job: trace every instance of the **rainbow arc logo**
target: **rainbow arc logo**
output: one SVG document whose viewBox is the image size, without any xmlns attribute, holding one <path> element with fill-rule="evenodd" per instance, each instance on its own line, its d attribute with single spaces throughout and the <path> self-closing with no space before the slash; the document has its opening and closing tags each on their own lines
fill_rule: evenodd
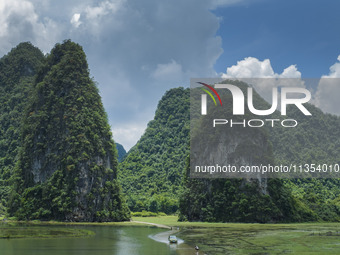
<svg viewBox="0 0 340 255">
<path fill-rule="evenodd" d="M 220 97 L 216 90 L 211 86 L 205 83 L 201 82 L 196 82 L 206 87 L 212 91 L 217 97 L 219 101 L 221 106 L 222 106 L 222 102 Z M 204 88 L 200 88 L 209 95 L 213 100 L 216 106 L 217 106 L 217 103 L 214 97 L 209 90 L 208 90 Z"/>
</svg>

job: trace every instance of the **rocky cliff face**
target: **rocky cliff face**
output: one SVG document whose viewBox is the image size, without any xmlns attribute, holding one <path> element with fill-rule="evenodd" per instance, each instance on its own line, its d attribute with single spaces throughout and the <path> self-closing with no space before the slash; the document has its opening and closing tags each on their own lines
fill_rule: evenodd
<svg viewBox="0 0 340 255">
<path fill-rule="evenodd" d="M 55 47 L 47 59 L 47 63 L 38 74 L 35 85 L 24 120 L 22 136 L 22 148 L 16 170 L 17 182 L 17 196 L 13 196 L 12 212 L 23 218 L 34 218 L 59 219 L 71 221 L 109 221 L 124 220 L 128 218 L 128 211 L 121 196 L 119 186 L 116 181 L 117 161 L 115 146 L 97 88 L 90 78 L 85 54 L 80 46 L 67 40 L 62 44 Z"/>
<path fill-rule="evenodd" d="M 31 90 L 33 85 L 34 76 L 41 67 L 45 60 L 44 56 L 40 50 L 29 43 L 20 43 L 17 47 L 13 48 L 9 53 L 0 59 L 0 146 L 0 204 L 7 206 L 8 197 L 11 187 L 9 180 L 13 171 L 14 166 L 17 159 L 18 149 L 20 145 L 20 133 L 21 119 Z"/>
<path fill-rule="evenodd" d="M 273 166 L 273 155 L 271 146 L 265 133 L 258 130 L 243 128 L 241 129 L 234 128 L 232 129 L 228 129 L 228 132 L 222 132 L 218 137 L 218 141 L 213 141 L 210 143 L 206 143 L 199 138 L 204 136 L 204 134 L 200 134 L 192 139 L 191 146 L 191 165 L 196 165 L 200 166 L 201 170 L 204 170 L 204 166 L 233 166 L 238 171 L 241 166 L 256 166 L 272 164 Z M 250 182 L 257 180 L 261 194 L 267 194 L 267 178 L 266 174 L 258 173 L 222 172 L 210 174 L 208 173 L 194 172 L 192 168 L 191 177 L 204 178 L 245 178 L 245 181 Z M 219 127 L 224 129 L 226 127 Z"/>
<path fill-rule="evenodd" d="M 190 155 L 191 177 L 202 178 L 244 178 L 249 182 L 257 180 L 262 194 L 267 194 L 266 174 L 251 172 L 240 172 L 241 167 L 254 167 L 262 165 L 274 164 L 274 158 L 269 137 L 265 128 L 257 128 L 249 127 L 246 123 L 251 119 L 256 119 L 259 117 L 253 115 L 248 112 L 244 115 L 233 115 L 233 99 L 230 92 L 219 91 L 223 102 L 223 107 L 213 105 L 209 105 L 209 110 L 207 115 L 197 114 L 197 108 L 200 109 L 200 90 L 192 89 L 191 96 L 191 150 Z M 232 170 L 208 173 L 209 167 L 216 167 L 214 166 L 227 167 L 232 167 Z M 245 83 L 230 81 L 238 85 L 242 90 L 246 90 L 248 86 Z M 221 120 L 226 120 L 227 124 L 221 124 L 213 125 L 215 119 L 220 119 L 219 123 L 224 122 Z M 264 101 L 258 97 L 256 102 Z M 199 171 L 196 173 L 196 166 Z"/>
<path fill-rule="evenodd" d="M 239 173 L 240 166 L 258 166 L 262 164 L 274 164 L 274 158 L 267 130 L 260 128 L 253 128 L 241 125 L 231 127 L 227 125 L 220 125 L 213 127 L 213 119 L 231 119 L 235 122 L 242 123 L 242 121 L 256 118 L 248 112 L 241 116 L 232 115 L 232 99 L 230 93 L 219 92 L 223 102 L 223 108 L 209 104 L 207 115 L 202 115 L 196 110 L 200 108 L 200 90 L 192 89 L 191 107 L 191 150 L 187 165 L 183 191 L 180 200 L 180 219 L 192 221 L 205 221 L 264 222 L 297 220 L 300 216 L 300 212 L 296 212 L 297 206 L 289 190 L 283 185 L 283 181 L 278 179 L 266 179 L 264 175 L 256 173 Z M 236 172 L 227 173 L 209 174 L 208 168 L 204 169 L 205 166 L 216 166 L 216 163 L 220 166 L 236 166 Z M 247 90 L 247 85 L 239 82 L 227 81 L 227 83 L 233 83 L 243 90 Z M 264 105 L 264 109 L 267 109 L 264 100 L 257 96 L 255 105 Z M 202 172 L 195 172 L 196 166 L 201 167 Z"/>
</svg>

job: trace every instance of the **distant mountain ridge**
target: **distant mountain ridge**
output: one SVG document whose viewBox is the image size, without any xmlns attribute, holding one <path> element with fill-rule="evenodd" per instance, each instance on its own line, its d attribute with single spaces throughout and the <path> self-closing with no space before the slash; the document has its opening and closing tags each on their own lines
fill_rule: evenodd
<svg viewBox="0 0 340 255">
<path fill-rule="evenodd" d="M 124 158 L 127 153 L 124 147 L 122 147 L 124 146 L 118 143 L 114 143 L 116 144 L 116 146 L 118 154 L 118 161 L 121 162 Z"/>
</svg>

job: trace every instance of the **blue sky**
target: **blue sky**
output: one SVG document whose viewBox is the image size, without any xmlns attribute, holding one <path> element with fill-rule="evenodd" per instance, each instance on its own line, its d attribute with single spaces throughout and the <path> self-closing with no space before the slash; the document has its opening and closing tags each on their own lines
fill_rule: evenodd
<svg viewBox="0 0 340 255">
<path fill-rule="evenodd" d="M 331 0 L 320 1 L 296 0 L 261 0 L 263 1 L 242 2 L 233 6 L 218 8 L 212 12 L 221 18 L 220 27 L 217 33 L 222 37 L 222 47 L 224 51 L 216 62 L 215 66 L 216 72 L 225 72 L 226 67 L 233 65 L 238 61 L 250 56 L 255 57 L 261 60 L 270 58 L 273 69 L 278 72 L 292 64 L 296 64 L 303 77 L 319 77 L 329 72 L 329 67 L 335 62 L 337 57 L 340 53 L 340 33 L 339 29 L 340 21 L 340 2 Z"/>
<path fill-rule="evenodd" d="M 30 41 L 46 53 L 57 43 L 70 39 L 82 45 L 87 56 L 91 73 L 98 85 L 114 136 L 115 141 L 123 144 L 127 150 L 134 145 L 143 133 L 149 121 L 153 119 L 157 104 L 166 90 L 180 86 L 189 87 L 191 77 L 295 77 L 340 77 L 340 35 L 339 31 L 340 17 L 340 2 L 335 0 L 314 1 L 296 0 L 176 0 L 169 1 L 149 0 L 0 0 L 0 57 L 22 41 Z M 332 86 L 325 90 L 325 84 L 319 84 L 315 89 L 314 102 L 325 111 L 338 114 L 340 110 L 338 99 L 340 88 L 334 82 Z"/>
</svg>

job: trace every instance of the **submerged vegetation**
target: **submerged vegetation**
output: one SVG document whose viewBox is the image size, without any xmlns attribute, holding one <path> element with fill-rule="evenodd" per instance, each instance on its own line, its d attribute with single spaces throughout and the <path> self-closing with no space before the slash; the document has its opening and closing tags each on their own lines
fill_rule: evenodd
<svg viewBox="0 0 340 255">
<path fill-rule="evenodd" d="M 180 232 L 176 233 L 177 236 L 193 247 L 197 244 L 203 253 L 220 255 L 231 254 L 284 254 L 282 253 L 294 254 L 309 253 L 314 254 L 337 254 L 339 248 L 340 228 L 340 223 L 315 223 L 283 224 L 258 224 L 236 223 L 219 223 L 197 222 L 178 222 L 176 216 L 160 216 L 156 217 L 133 217 L 132 220 L 166 225 L 180 228 Z"/>
<path fill-rule="evenodd" d="M 307 253 L 316 254 L 337 254 L 339 248 L 340 228 L 339 224 L 334 225 L 328 224 L 308 224 L 266 225 L 264 226 L 251 224 L 245 225 L 232 224 L 234 225 L 218 228 L 209 227 L 203 228 L 192 228 L 183 230 L 178 236 L 189 243 L 196 244 L 205 252 L 209 254 L 223 255 L 228 254 L 281 254 L 285 253 L 292 254 L 303 254 Z"/>
<path fill-rule="evenodd" d="M 95 232 L 85 229 L 73 228 L 55 227 L 55 226 L 51 228 L 42 226 L 22 226 L 19 225 L 15 226 L 0 226 L 0 239 L 24 238 L 54 238 L 77 237 L 87 237 L 95 235 Z"/>
</svg>

